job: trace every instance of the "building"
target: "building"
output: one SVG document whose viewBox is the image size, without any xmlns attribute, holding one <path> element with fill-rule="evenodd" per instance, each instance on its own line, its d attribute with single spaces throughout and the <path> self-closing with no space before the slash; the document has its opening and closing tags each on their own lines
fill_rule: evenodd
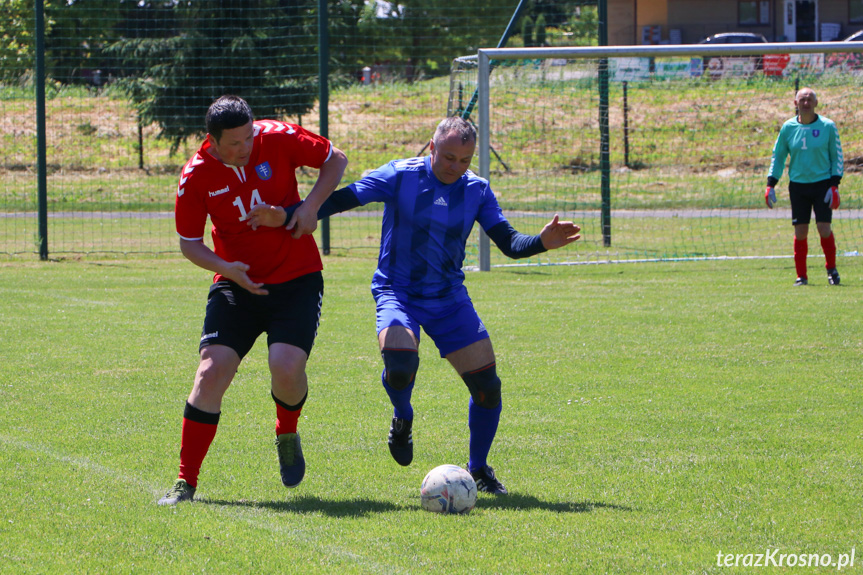
<svg viewBox="0 0 863 575">
<path fill-rule="evenodd" d="M 607 0 L 608 45 L 627 45 L 695 43 L 710 35 L 721 32 L 742 31 L 762 34 L 771 42 L 793 41 L 797 42 L 841 40 L 857 30 L 863 29 L 863 0 Z"/>
</svg>

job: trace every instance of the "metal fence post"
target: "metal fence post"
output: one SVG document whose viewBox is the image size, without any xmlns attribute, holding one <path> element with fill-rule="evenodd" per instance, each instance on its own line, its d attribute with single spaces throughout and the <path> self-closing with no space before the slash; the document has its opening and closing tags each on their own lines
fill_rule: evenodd
<svg viewBox="0 0 863 575">
<path fill-rule="evenodd" d="M 37 178 L 39 254 L 41 260 L 48 260 L 47 184 L 46 137 L 45 75 L 46 77 L 45 55 L 44 0 L 35 0 L 36 68 L 35 86 L 37 137 Z"/>
<path fill-rule="evenodd" d="M 319 40 L 318 44 L 319 54 L 319 119 L 321 136 L 328 138 L 328 102 L 329 98 L 328 83 L 329 44 L 328 33 L 328 21 L 327 0 L 319 0 L 318 7 Z M 330 225 L 330 217 L 323 219 L 321 224 L 322 250 L 324 255 L 329 255 L 331 250 Z"/>
<path fill-rule="evenodd" d="M 488 179 L 490 175 L 490 114 L 489 91 L 490 59 L 483 51 L 479 49 L 478 56 L 477 92 L 479 99 L 479 140 L 478 144 L 479 152 L 479 163 L 480 177 Z M 490 239 L 480 227 L 479 260 L 480 271 L 490 271 Z"/>
</svg>

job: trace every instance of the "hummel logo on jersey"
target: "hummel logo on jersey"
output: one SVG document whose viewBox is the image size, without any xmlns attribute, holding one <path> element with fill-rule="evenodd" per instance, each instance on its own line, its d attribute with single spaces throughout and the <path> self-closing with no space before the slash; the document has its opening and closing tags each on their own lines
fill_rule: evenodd
<svg viewBox="0 0 863 575">
<path fill-rule="evenodd" d="M 446 201 L 443 197 L 440 197 L 434 201 L 434 205 L 442 206 L 445 207 L 448 205 Z"/>
<path fill-rule="evenodd" d="M 229 192 L 229 185 L 224 188 L 219 190 L 209 192 L 209 196 L 212 197 L 220 195 Z"/>
</svg>

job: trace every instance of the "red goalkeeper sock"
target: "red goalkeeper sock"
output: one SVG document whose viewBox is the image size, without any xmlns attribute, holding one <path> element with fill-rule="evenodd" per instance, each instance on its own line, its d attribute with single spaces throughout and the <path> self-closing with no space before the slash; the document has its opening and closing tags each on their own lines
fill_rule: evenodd
<svg viewBox="0 0 863 575">
<path fill-rule="evenodd" d="M 294 406 L 288 405 L 277 398 L 273 393 L 273 398 L 276 404 L 277 421 L 276 422 L 276 436 L 291 433 L 297 433 L 298 422 L 307 394 L 303 398 L 298 404 Z"/>
<path fill-rule="evenodd" d="M 836 268 L 836 250 L 835 237 L 833 233 L 827 238 L 821 238 L 821 245 L 825 256 L 826 264 L 825 268 L 829 270 Z"/>
<path fill-rule="evenodd" d="M 807 278 L 807 263 L 806 261 L 808 253 L 808 240 L 806 239 L 800 240 L 795 237 L 794 244 L 794 258 L 796 271 L 799 278 Z"/>
<path fill-rule="evenodd" d="M 216 434 L 220 413 L 213 414 L 201 411 L 187 403 L 183 419 L 182 430 L 179 478 L 185 480 L 191 487 L 196 487 L 201 465 Z"/>
</svg>

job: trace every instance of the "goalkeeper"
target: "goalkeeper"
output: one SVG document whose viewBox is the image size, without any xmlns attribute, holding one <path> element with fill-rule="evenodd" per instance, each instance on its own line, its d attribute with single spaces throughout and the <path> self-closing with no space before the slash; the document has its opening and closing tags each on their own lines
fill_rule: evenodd
<svg viewBox="0 0 863 575">
<path fill-rule="evenodd" d="M 389 449 L 396 462 L 406 467 L 413 459 L 412 426 L 414 419 L 411 396 L 419 363 L 420 327 L 433 340 L 441 356 L 448 360 L 469 389 L 468 423 L 470 432 L 468 469 L 482 492 L 505 495 L 507 491 L 486 461 L 498 427 L 501 411 L 501 382 L 496 372 L 496 358 L 485 326 L 477 314 L 465 288 L 462 268 L 467 241 L 476 220 L 505 255 L 514 258 L 528 257 L 578 241 L 580 226 L 554 218 L 535 237 L 517 233 L 504 217 L 488 182 L 469 171 L 476 144 L 476 131 L 470 123 L 457 116 L 441 121 L 430 143 L 430 156 L 391 161 L 348 187 L 336 191 L 318 210 L 319 218 L 373 202 L 384 202 L 379 262 L 370 287 L 376 302 L 378 339 L 384 365 L 381 380 L 394 408 L 388 439 Z M 249 212 L 250 226 L 289 222 L 282 208 L 260 205 Z"/>
<path fill-rule="evenodd" d="M 789 171 L 789 189 L 795 238 L 794 243 L 794 257 L 797 279 L 794 286 L 808 285 L 807 264 L 808 245 L 807 241 L 811 214 L 814 209 L 817 228 L 825 258 L 829 285 L 839 285 L 840 277 L 836 267 L 836 244 L 831 224 L 833 211 L 840 206 L 838 187 L 843 175 L 843 155 L 838 131 L 833 121 L 814 112 L 818 102 L 815 92 L 809 88 L 803 88 L 798 91 L 794 100 L 798 114 L 784 123 L 774 145 L 765 194 L 765 200 L 768 208 L 772 208 L 776 201 L 775 188 L 783 172 L 786 159 L 790 154 Z"/>
</svg>

